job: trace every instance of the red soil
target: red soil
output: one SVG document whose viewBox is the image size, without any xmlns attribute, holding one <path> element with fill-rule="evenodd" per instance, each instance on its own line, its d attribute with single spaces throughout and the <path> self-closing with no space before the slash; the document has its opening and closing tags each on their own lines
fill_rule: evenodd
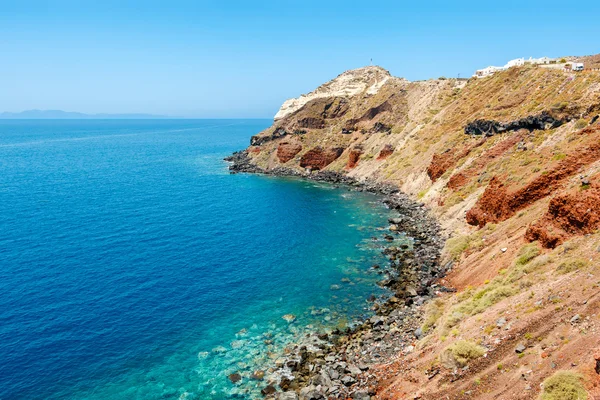
<svg viewBox="0 0 600 400">
<path fill-rule="evenodd" d="M 334 148 L 324 149 L 320 147 L 315 147 L 307 152 L 301 157 L 300 166 L 304 168 L 308 168 L 312 170 L 319 170 L 324 168 L 328 165 L 334 161 L 343 153 L 344 149 L 342 148 Z"/>
<path fill-rule="evenodd" d="M 362 149 L 351 149 L 349 153 L 349 158 L 346 166 L 346 170 L 354 168 L 357 164 L 359 160 L 362 153 Z"/>
<path fill-rule="evenodd" d="M 485 191 L 474 207 L 467 212 L 466 217 L 467 223 L 471 225 L 478 225 L 482 227 L 488 222 L 497 222 L 508 218 L 515 213 L 509 206 L 508 201 L 509 196 L 506 188 L 497 177 L 493 177 Z"/>
<path fill-rule="evenodd" d="M 539 240 L 542 245 L 547 248 L 553 248 L 559 245 L 569 238 L 575 235 L 589 234 L 600 228 L 600 189 L 592 188 L 591 189 L 573 192 L 559 195 L 552 199 L 549 204 L 548 209 L 540 221 L 528 227 L 525 238 L 530 241 Z"/>
<path fill-rule="evenodd" d="M 394 152 L 394 148 L 390 144 L 386 144 L 380 151 L 378 156 L 377 159 L 378 160 L 383 160 L 390 156 Z"/>
<path fill-rule="evenodd" d="M 450 178 L 446 185 L 449 189 L 456 190 L 466 185 L 469 181 L 472 175 L 467 172 L 458 172 L 450 177 Z"/>
<path fill-rule="evenodd" d="M 431 180 L 434 182 L 442 176 L 445 172 L 451 168 L 461 159 L 465 157 L 475 148 L 483 144 L 485 140 L 485 138 L 473 144 L 465 147 L 459 151 L 452 150 L 450 149 L 440 154 L 434 154 L 431 162 L 427 169 L 427 173 Z"/>
<path fill-rule="evenodd" d="M 509 218 L 519 210 L 524 208 L 536 201 L 554 193 L 566 179 L 574 174 L 581 168 L 600 159 L 600 143 L 595 143 L 589 146 L 575 150 L 554 168 L 546 173 L 540 175 L 524 187 L 510 194 L 497 177 L 492 178 L 488 187 L 473 208 L 467 212 L 466 219 L 469 224 L 482 227 L 489 222 L 499 222 Z"/>
<path fill-rule="evenodd" d="M 257 146 L 251 146 L 248 148 L 248 152 L 254 154 L 259 154 L 261 150 L 261 148 Z"/>
<path fill-rule="evenodd" d="M 285 163 L 289 161 L 295 157 L 302 149 L 302 145 L 298 144 L 294 144 L 286 142 L 278 144 L 277 151 L 277 156 L 280 162 L 281 163 Z"/>
<path fill-rule="evenodd" d="M 447 184 L 448 189 L 456 190 L 464 186 L 475 176 L 489 163 L 501 156 L 516 145 L 517 143 L 521 141 L 523 136 L 519 134 L 509 136 L 506 140 L 504 140 L 498 143 L 476 160 L 465 170 L 457 173 L 451 176 Z"/>
</svg>

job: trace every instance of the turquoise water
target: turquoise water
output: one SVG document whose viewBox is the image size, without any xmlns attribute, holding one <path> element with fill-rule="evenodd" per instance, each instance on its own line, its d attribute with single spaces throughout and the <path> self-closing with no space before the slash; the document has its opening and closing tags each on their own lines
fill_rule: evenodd
<svg viewBox="0 0 600 400">
<path fill-rule="evenodd" d="M 370 265 L 382 262 L 378 241 L 371 240 L 387 222 L 388 212 L 373 195 L 349 191 L 307 181 L 228 173 L 223 157 L 247 145 L 249 137 L 271 124 L 265 120 L 195 120 L 99 121 L 0 121 L 0 399 L 126 399 L 179 398 L 200 399 L 253 398 L 264 383 L 248 379 L 252 371 L 270 366 L 283 346 L 301 336 L 306 329 L 326 329 L 368 312 L 367 297 L 378 292 Z M 226 375 L 237 371 L 243 375 L 242 385 L 232 386 Z M 293 313 L 297 319 L 289 324 L 281 316 Z"/>
</svg>

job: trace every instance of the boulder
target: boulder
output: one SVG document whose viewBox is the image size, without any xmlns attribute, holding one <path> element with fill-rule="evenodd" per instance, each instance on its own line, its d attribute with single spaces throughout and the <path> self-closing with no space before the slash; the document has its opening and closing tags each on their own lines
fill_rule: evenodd
<svg viewBox="0 0 600 400">
<path fill-rule="evenodd" d="M 271 395 L 275 393 L 276 392 L 276 388 L 272 385 L 269 385 L 267 386 L 261 390 L 261 394 L 262 394 L 265 396 Z"/>
<path fill-rule="evenodd" d="M 255 370 L 252 375 L 252 379 L 259 380 L 263 380 L 265 375 L 265 372 L 261 370 Z"/>
<path fill-rule="evenodd" d="M 292 314 L 285 314 L 287 315 L 283 315 L 282 318 L 283 319 L 289 323 L 291 323 L 295 321 L 296 320 L 296 316 Z"/>
<path fill-rule="evenodd" d="M 228 376 L 228 378 L 231 382 L 235 384 L 236 383 L 240 382 L 241 380 L 242 379 L 240 374 L 238 373 L 233 373 Z"/>
<path fill-rule="evenodd" d="M 371 398 L 367 391 L 361 390 L 356 392 L 355 392 L 351 395 L 352 399 L 357 400 L 370 400 Z"/>
</svg>

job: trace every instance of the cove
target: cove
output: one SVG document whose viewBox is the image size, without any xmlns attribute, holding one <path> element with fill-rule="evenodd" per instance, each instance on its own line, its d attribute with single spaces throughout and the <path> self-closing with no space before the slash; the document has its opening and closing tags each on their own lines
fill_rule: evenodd
<svg viewBox="0 0 600 400">
<path fill-rule="evenodd" d="M 0 398 L 191 398 L 202 399 L 253 398 L 263 383 L 251 376 L 276 361 L 283 347 L 309 331 L 345 325 L 354 318 L 370 314 L 368 297 L 384 293 L 375 283 L 381 278 L 370 266 L 383 263 L 380 236 L 390 214 L 377 196 L 308 181 L 243 174 L 230 175 L 222 158 L 247 144 L 248 138 L 271 123 L 266 120 L 182 120 L 114 121 L 0 121 Z M 238 373 L 242 379 L 234 385 L 227 376 Z M 293 314 L 292 323 L 281 318 Z"/>
</svg>

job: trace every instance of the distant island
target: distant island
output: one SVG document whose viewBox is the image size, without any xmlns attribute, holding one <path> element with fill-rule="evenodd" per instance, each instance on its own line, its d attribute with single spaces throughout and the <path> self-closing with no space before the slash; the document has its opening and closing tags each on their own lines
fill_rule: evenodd
<svg viewBox="0 0 600 400">
<path fill-rule="evenodd" d="M 88 114 L 77 112 L 71 112 L 60 110 L 27 110 L 20 112 L 4 112 L 0 113 L 0 119 L 160 119 L 175 118 L 167 116 L 148 114 L 110 114 L 106 113 L 100 114 Z"/>
</svg>

